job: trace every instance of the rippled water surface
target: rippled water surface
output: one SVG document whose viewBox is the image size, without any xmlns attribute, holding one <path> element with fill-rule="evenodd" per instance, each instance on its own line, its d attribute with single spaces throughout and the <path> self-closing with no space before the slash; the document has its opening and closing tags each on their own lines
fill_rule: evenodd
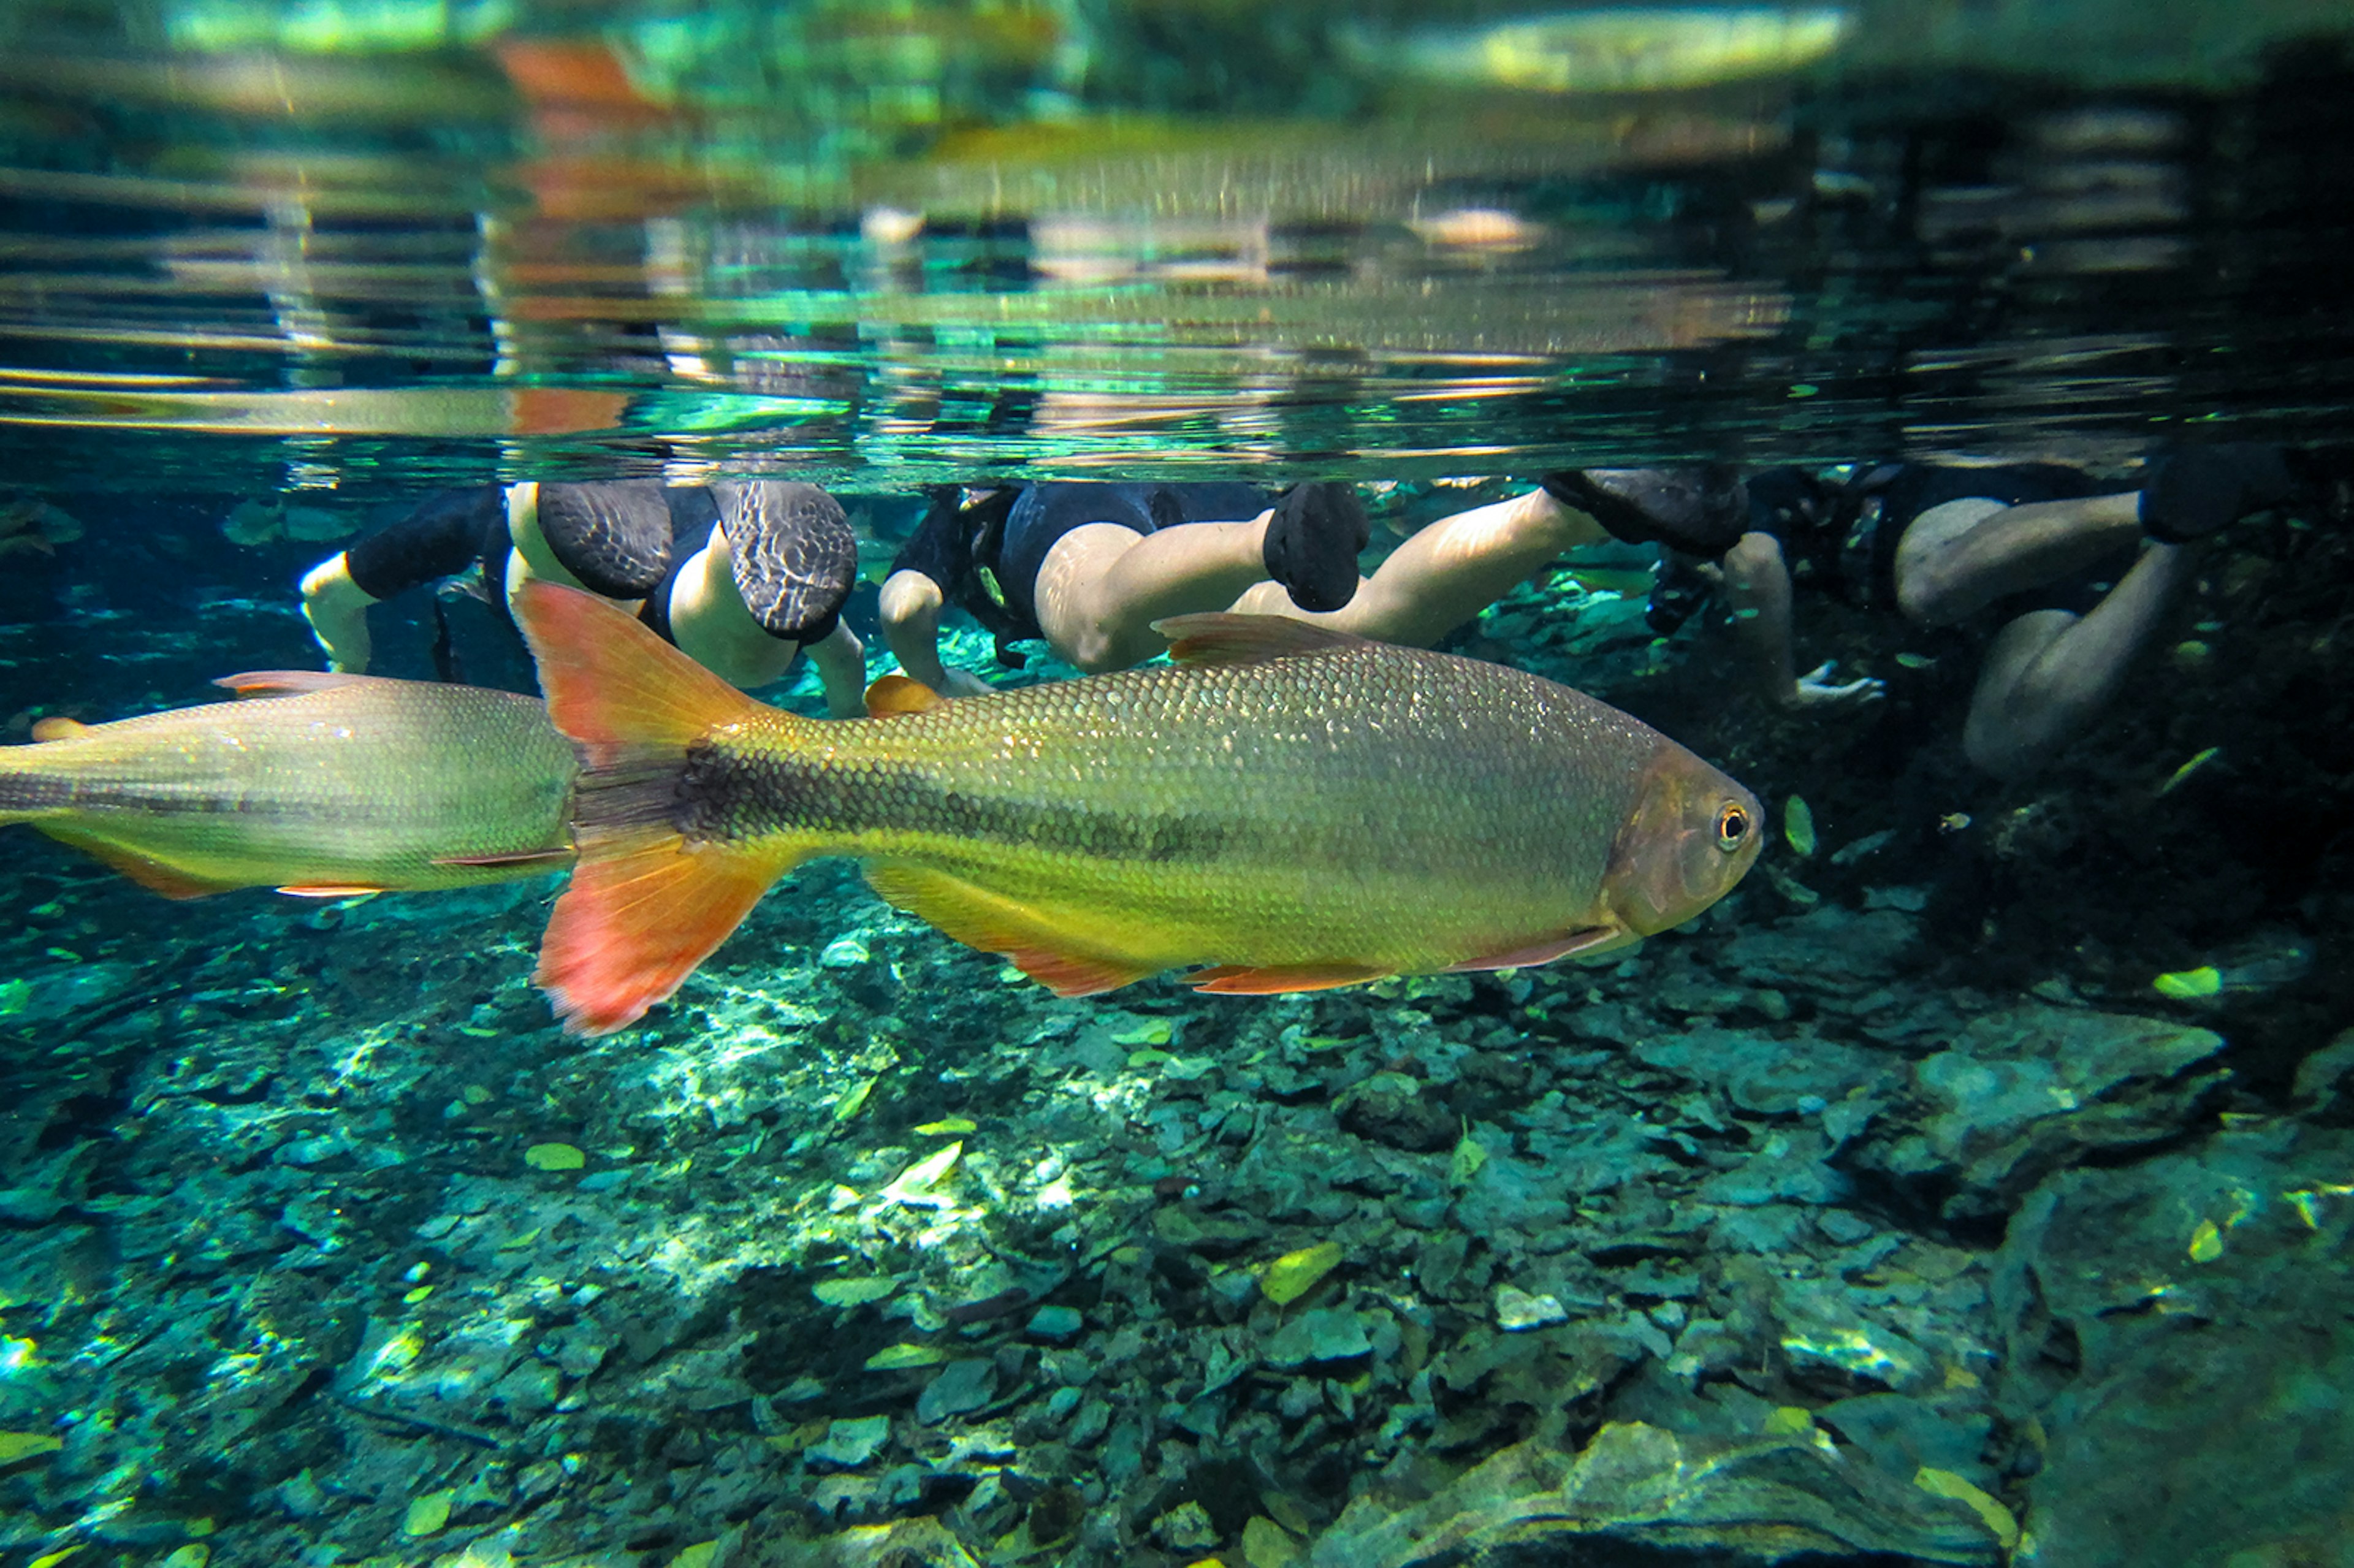
<svg viewBox="0 0 2354 1568">
<path fill-rule="evenodd" d="M 2354 105 L 2337 6 L 1943 5 L 1525 12 L 1437 5 L 984 4 L 631 6 L 182 0 L 177 4 L 14 5 L 0 16 L 0 439 L 15 484 L 162 489 L 199 470 L 217 489 L 376 488 L 508 472 L 774 470 L 885 487 L 983 472 L 1312 471 L 1382 479 L 1658 459 L 2029 451 L 2116 462 L 2197 422 L 2296 440 L 2327 433 L 2354 387 L 2343 293 Z"/>
</svg>

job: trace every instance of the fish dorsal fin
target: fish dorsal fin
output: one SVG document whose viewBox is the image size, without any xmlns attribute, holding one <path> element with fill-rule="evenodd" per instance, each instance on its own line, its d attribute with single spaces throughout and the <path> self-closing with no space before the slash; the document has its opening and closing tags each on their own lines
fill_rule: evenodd
<svg viewBox="0 0 2354 1568">
<path fill-rule="evenodd" d="M 1202 666 L 1253 664 L 1278 659 L 1368 646 L 1366 639 L 1283 615 L 1218 613 L 1190 614 L 1165 618 L 1152 623 L 1152 629 L 1171 641 L 1171 656 L 1177 663 Z"/>
<path fill-rule="evenodd" d="M 944 705 L 946 699 L 920 683 L 902 673 L 889 673 L 880 677 L 868 686 L 864 697 L 865 710 L 870 718 L 884 718 L 925 713 Z"/>
<path fill-rule="evenodd" d="M 260 671 L 219 677 L 212 683 L 234 692 L 239 699 L 291 695 L 335 689 L 369 679 L 356 674 L 305 671 Z"/>
<path fill-rule="evenodd" d="M 54 715 L 37 720 L 31 727 L 31 738 L 36 742 L 48 742 L 69 739 L 86 734 L 91 726 L 80 721 L 60 715 Z"/>
</svg>

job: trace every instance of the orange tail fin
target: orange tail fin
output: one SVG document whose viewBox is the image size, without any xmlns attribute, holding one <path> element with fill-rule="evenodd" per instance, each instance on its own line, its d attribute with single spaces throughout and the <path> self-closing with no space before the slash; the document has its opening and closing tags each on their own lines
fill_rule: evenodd
<svg viewBox="0 0 2354 1568">
<path fill-rule="evenodd" d="M 774 880 L 807 852 L 774 840 L 690 837 L 688 815 L 697 808 L 726 804 L 694 800 L 688 749 L 718 729 L 753 717 L 790 724 L 790 717 L 757 704 L 667 644 L 629 615 L 589 594 L 539 581 L 524 588 L 514 603 L 517 620 L 535 657 L 552 719 L 583 754 L 573 813 L 578 863 L 550 918 L 535 978 L 569 1029 L 599 1035 L 624 1027 L 674 992 L 692 970 L 735 928 Z"/>
</svg>

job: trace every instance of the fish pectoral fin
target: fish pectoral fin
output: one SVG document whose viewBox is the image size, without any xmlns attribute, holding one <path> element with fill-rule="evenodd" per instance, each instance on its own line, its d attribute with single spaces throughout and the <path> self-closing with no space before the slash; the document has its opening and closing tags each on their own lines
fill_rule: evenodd
<svg viewBox="0 0 2354 1568">
<path fill-rule="evenodd" d="M 947 701 L 940 694 L 905 674 L 890 673 L 880 677 L 869 685 L 864 694 L 866 715 L 872 718 L 884 718 L 928 712 L 944 705 Z"/>
<path fill-rule="evenodd" d="M 234 692 L 239 699 L 291 695 L 335 689 L 372 679 L 362 675 L 313 671 L 266 671 L 244 673 L 217 678 L 211 683 Z"/>
<path fill-rule="evenodd" d="M 1197 992 L 1215 994 L 1273 994 L 1328 990 L 1384 978 L 1390 971 L 1371 966 L 1331 963 L 1258 967 L 1225 965 L 1197 971 L 1183 978 Z"/>
<path fill-rule="evenodd" d="M 1584 928 L 1522 948 L 1477 958 L 1448 966 L 1447 972 L 1473 972 L 1540 965 L 1574 955 L 1596 952 L 1624 945 L 1632 934 L 1614 926 Z"/>
<path fill-rule="evenodd" d="M 720 843 L 691 843 L 675 832 L 641 830 L 600 834 L 583 844 L 580 860 L 551 914 L 534 977 L 567 1028 L 577 1033 L 604 1035 L 626 1026 L 676 991 L 690 972 L 731 933 L 771 885 L 802 857 L 798 851 L 745 850 Z"/>
<path fill-rule="evenodd" d="M 575 851 L 568 846 L 478 855 L 435 857 L 432 864 L 452 866 L 514 868 L 519 872 L 535 868 L 556 869 L 575 860 Z"/>
<path fill-rule="evenodd" d="M 1032 978 L 1065 997 L 1084 996 L 1117 989 L 1157 972 L 1160 966 L 1092 949 L 1084 938 L 1059 926 L 1051 916 L 945 872 L 908 864 L 885 863 L 868 866 L 864 877 L 884 900 L 920 917 L 963 945 L 1002 955 Z"/>
<path fill-rule="evenodd" d="M 249 883 L 209 879 L 164 864 L 137 852 L 100 838 L 37 821 L 32 825 L 52 838 L 83 851 L 122 875 L 148 890 L 175 900 L 192 899 L 243 886 Z"/>
<path fill-rule="evenodd" d="M 279 886 L 274 890 L 284 895 L 318 899 L 366 898 L 388 891 L 386 886 L 375 885 L 291 885 Z"/>
<path fill-rule="evenodd" d="M 1151 622 L 1152 629 L 1171 641 L 1171 658 L 1178 663 L 1200 666 L 1248 665 L 1283 658 L 1369 646 L 1366 639 L 1283 615 L 1239 614 L 1214 612 L 1172 616 Z"/>
<path fill-rule="evenodd" d="M 54 715 L 36 721 L 31 726 L 30 736 L 34 742 L 50 742 L 68 739 L 88 733 L 90 726 L 80 721 L 60 715 Z"/>
</svg>

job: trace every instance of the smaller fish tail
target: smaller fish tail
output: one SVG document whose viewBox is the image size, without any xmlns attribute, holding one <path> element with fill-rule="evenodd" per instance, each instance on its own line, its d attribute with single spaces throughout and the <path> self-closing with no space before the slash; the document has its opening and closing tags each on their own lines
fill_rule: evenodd
<svg viewBox="0 0 2354 1568">
<path fill-rule="evenodd" d="M 751 721 L 790 729 L 796 721 L 748 698 L 666 643 L 624 612 L 590 595 L 548 583 L 527 586 L 515 600 L 516 618 L 535 655 L 552 719 L 582 755 L 572 812 L 578 863 L 550 917 L 535 978 L 568 1029 L 593 1036 L 624 1028 L 675 991 L 691 971 L 732 932 L 770 885 L 809 851 L 775 839 L 690 836 L 685 824 L 692 805 L 691 754 L 718 728 Z"/>
</svg>

